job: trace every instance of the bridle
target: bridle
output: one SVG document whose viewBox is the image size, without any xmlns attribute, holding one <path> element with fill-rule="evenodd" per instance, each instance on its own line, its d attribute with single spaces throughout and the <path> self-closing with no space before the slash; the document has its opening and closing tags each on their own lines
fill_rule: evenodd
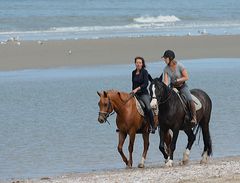
<svg viewBox="0 0 240 183">
<path fill-rule="evenodd" d="M 161 97 L 153 97 L 153 99 L 157 99 L 158 106 L 159 105 L 164 104 L 165 103 L 169 100 L 172 95 L 172 91 L 170 90 L 167 95 L 169 95 L 165 98 L 167 99 L 165 99 L 162 101 L 161 102 Z M 159 88 L 157 89 L 159 90 L 163 87 L 162 85 L 160 89 L 158 83 L 159 83 L 158 80 L 156 84 L 154 81 L 155 87 Z"/>
<path fill-rule="evenodd" d="M 108 98 L 108 102 L 107 111 L 106 112 L 104 111 L 99 111 L 99 116 L 102 116 L 104 118 L 104 122 L 107 122 L 110 126 L 109 120 L 108 122 L 107 118 L 115 113 L 115 111 L 110 112 L 112 111 L 110 111 L 112 107 L 111 101 L 109 96 Z"/>
<path fill-rule="evenodd" d="M 111 107 L 113 109 L 111 102 L 111 100 L 109 96 L 108 97 L 108 104 L 106 113 L 105 111 L 99 111 L 99 115 L 103 117 L 104 118 L 104 122 L 107 122 L 110 126 L 110 123 L 107 118 L 110 116 L 113 116 L 111 115 L 115 114 L 115 113 L 114 109 L 111 113 L 110 110 L 111 112 Z M 125 101 L 124 102 L 122 106 L 121 106 L 119 110 L 135 95 L 131 92 L 130 95 L 130 97 Z"/>
</svg>

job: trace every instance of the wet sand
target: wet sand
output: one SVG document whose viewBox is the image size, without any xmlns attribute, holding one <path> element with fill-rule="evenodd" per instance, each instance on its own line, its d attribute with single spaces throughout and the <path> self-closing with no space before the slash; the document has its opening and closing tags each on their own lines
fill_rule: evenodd
<svg viewBox="0 0 240 183">
<path fill-rule="evenodd" d="M 143 169 L 134 168 L 132 169 L 122 169 L 118 170 L 106 171 L 91 173 L 74 173 L 70 174 L 62 175 L 58 177 L 43 177 L 39 179 L 17 180 L 12 180 L 8 182 L 16 182 L 18 181 L 24 183 L 81 183 L 94 183 L 99 182 L 110 183 L 114 182 L 116 183 L 127 182 L 125 183 L 140 182 L 149 183 L 149 182 L 186 183 L 190 183 L 194 182 L 201 183 L 226 183 L 224 182 L 235 183 L 240 182 L 240 155 L 235 157 L 231 157 L 210 159 L 209 163 L 203 165 L 196 161 L 189 162 L 189 164 L 184 166 L 178 165 L 178 162 L 175 162 L 174 167 L 168 168 L 164 167 L 163 162 L 159 165 L 148 165 Z"/>
<path fill-rule="evenodd" d="M 0 70 L 4 71 L 9 70 L 35 69 L 65 67 L 79 67 L 89 65 L 114 64 L 120 64 L 133 63 L 134 56 L 143 56 L 147 62 L 152 62 L 161 60 L 161 56 L 166 49 L 173 49 L 176 53 L 177 59 L 213 58 L 240 58 L 240 35 L 232 36 L 216 36 L 204 35 L 202 36 L 189 36 L 167 37 L 154 37 L 132 38 L 118 38 L 108 39 L 86 40 L 39 41 L 21 41 L 13 40 L 15 41 L 2 42 L 0 45 Z"/>
</svg>

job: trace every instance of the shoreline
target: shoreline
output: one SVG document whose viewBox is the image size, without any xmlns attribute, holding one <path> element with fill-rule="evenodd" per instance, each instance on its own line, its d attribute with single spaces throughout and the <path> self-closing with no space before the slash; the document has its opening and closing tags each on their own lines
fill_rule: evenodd
<svg viewBox="0 0 240 183">
<path fill-rule="evenodd" d="M 5 44 L 0 44 L 0 55 L 2 59 L 0 61 L 0 71 L 9 71 L 31 69 L 42 69 L 64 67 L 77 67 L 107 64 L 131 64 L 136 56 L 143 56 L 147 62 L 155 62 L 161 60 L 162 53 L 167 49 L 171 49 L 175 51 L 177 60 L 186 59 L 213 58 L 240 58 L 240 54 L 239 50 L 240 44 L 240 35 L 226 35 L 221 36 L 213 35 L 204 35 L 200 36 L 169 36 L 130 38 L 83 39 L 78 40 L 34 41 L 10 41 Z"/>
<path fill-rule="evenodd" d="M 3 181 L 3 183 L 7 182 L 36 183 L 47 183 L 84 182 L 88 183 L 95 182 L 103 182 L 107 183 L 114 182 L 151 182 L 156 182 L 158 181 L 172 183 L 179 182 L 184 183 L 197 182 L 201 183 L 210 182 L 218 182 L 222 183 L 227 182 L 234 183 L 240 181 L 240 156 L 229 156 L 231 157 L 214 158 L 210 158 L 209 163 L 201 165 L 198 161 L 190 161 L 189 164 L 182 166 L 177 163 L 180 163 L 175 160 L 174 167 L 170 168 L 166 168 L 162 162 L 158 165 L 146 165 L 145 169 L 140 169 L 135 167 L 131 169 L 118 169 L 85 173 L 69 173 L 57 176 L 58 177 L 47 177 L 28 179 L 14 179 Z"/>
</svg>

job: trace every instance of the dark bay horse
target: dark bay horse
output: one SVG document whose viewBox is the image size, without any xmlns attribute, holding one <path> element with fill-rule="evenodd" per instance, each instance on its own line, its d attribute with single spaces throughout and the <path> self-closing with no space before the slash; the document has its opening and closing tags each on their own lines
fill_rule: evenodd
<svg viewBox="0 0 240 183">
<path fill-rule="evenodd" d="M 144 162 L 146 159 L 147 153 L 149 146 L 149 122 L 144 122 L 144 118 L 138 113 L 135 100 L 132 95 L 122 92 L 115 91 L 113 90 L 109 90 L 102 93 L 97 92 L 100 97 L 99 103 L 98 103 L 100 111 L 99 113 L 98 120 L 101 124 L 102 123 L 106 122 L 109 115 L 114 111 L 117 113 L 116 120 L 116 124 L 119 131 L 119 136 L 118 151 L 121 155 L 122 159 L 128 167 L 132 167 L 133 160 L 132 156 L 134 144 L 136 132 L 140 129 L 142 129 L 142 134 L 144 145 L 141 161 L 138 166 L 140 168 L 144 168 Z M 129 161 L 123 152 L 122 148 L 125 140 L 128 134 L 130 139 L 129 142 L 128 150 L 129 152 Z M 170 144 L 171 138 L 170 134 L 166 133 L 164 140 L 166 146 L 170 149 Z"/>
<path fill-rule="evenodd" d="M 185 111 L 177 93 L 170 88 L 164 84 L 160 78 L 151 79 L 150 88 L 150 94 L 152 98 L 151 105 L 152 107 L 156 107 L 157 104 L 159 108 L 158 119 L 159 117 L 159 123 L 160 131 L 159 129 L 160 143 L 159 148 L 163 155 L 166 160 L 166 166 L 173 166 L 173 154 L 175 149 L 178 136 L 180 130 L 184 130 L 184 131 L 188 137 L 188 143 L 185 151 L 183 157 L 182 163 L 185 164 L 188 162 L 191 148 L 195 140 L 197 132 L 201 127 L 202 131 L 204 145 L 204 150 L 202 154 L 202 158 L 201 163 L 207 163 L 208 158 L 212 153 L 212 143 L 210 135 L 209 126 L 210 118 L 211 114 L 212 104 L 210 97 L 203 91 L 199 89 L 194 89 L 190 92 L 199 99 L 203 107 L 197 111 L 197 119 L 198 123 L 196 127 L 198 129 L 194 135 L 193 131 L 192 126 L 185 125 L 184 121 L 185 117 Z M 165 133 L 167 133 L 170 128 L 173 133 L 172 141 L 170 145 L 170 156 L 165 153 L 164 146 L 164 137 Z"/>
</svg>

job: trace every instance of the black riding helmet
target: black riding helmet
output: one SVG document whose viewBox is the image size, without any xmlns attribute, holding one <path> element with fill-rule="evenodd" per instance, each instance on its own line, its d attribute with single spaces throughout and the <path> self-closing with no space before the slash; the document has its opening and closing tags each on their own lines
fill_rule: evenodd
<svg viewBox="0 0 240 183">
<path fill-rule="evenodd" d="M 175 53 L 171 50 L 167 50 L 163 53 L 165 54 L 161 57 L 164 58 L 169 58 L 170 62 L 171 61 L 175 58 Z"/>
</svg>

